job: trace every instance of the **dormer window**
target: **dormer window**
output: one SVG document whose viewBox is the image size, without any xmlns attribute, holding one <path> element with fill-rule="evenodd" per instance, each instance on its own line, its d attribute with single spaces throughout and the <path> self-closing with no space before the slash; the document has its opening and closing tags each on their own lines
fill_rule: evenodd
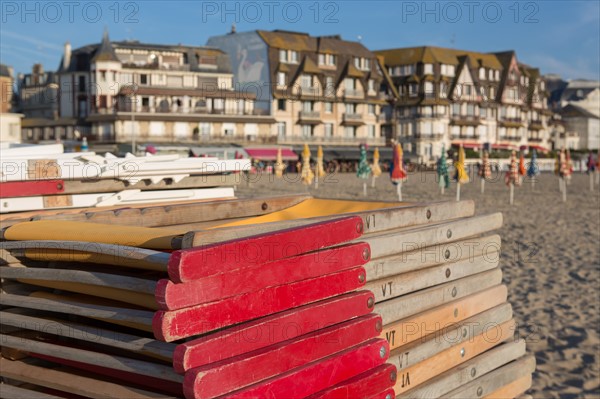
<svg viewBox="0 0 600 399">
<path fill-rule="evenodd" d="M 481 80 L 485 80 L 486 77 L 485 68 L 481 67 L 480 69 L 479 67 L 479 79 Z"/>
<path fill-rule="evenodd" d="M 298 63 L 298 55 L 297 51 L 280 49 L 282 50 L 279 50 L 279 58 L 280 62 L 285 63 Z"/>
<path fill-rule="evenodd" d="M 354 57 L 354 65 L 357 69 L 364 70 L 370 70 L 371 68 L 371 60 L 367 58 L 361 57 Z"/>
<path fill-rule="evenodd" d="M 286 74 L 283 72 L 278 72 L 277 75 L 277 86 L 278 86 L 282 87 L 286 85 Z"/>
<path fill-rule="evenodd" d="M 325 54 L 321 53 L 319 54 L 318 55 L 318 62 L 319 66 L 330 66 L 335 67 L 336 63 L 336 59 L 335 55 L 331 54 Z"/>
<path fill-rule="evenodd" d="M 433 64 L 424 64 L 424 72 L 422 73 L 432 75 L 433 73 Z"/>
</svg>

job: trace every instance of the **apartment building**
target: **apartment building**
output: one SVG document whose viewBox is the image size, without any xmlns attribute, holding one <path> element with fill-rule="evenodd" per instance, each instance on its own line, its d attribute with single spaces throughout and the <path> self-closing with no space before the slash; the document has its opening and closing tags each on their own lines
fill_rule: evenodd
<svg viewBox="0 0 600 399">
<path fill-rule="evenodd" d="M 483 53 L 427 46 L 376 51 L 384 59 L 385 67 L 398 93 L 398 100 L 390 112 L 393 129 L 392 133 L 403 145 L 406 152 L 414 154 L 421 162 L 430 162 L 440 156 L 443 147 L 462 145 L 467 148 L 477 148 L 481 147 L 515 149 L 531 147 L 541 150 L 549 149 L 548 118 L 551 114 L 547 109 L 545 87 L 538 70 L 519 63 L 513 51 L 498 53 Z"/>
<path fill-rule="evenodd" d="M 22 115 L 14 112 L 14 96 L 13 79 L 14 71 L 12 67 L 0 63 L 0 142 L 4 143 L 13 142 L 20 142 L 21 121 Z"/>
<path fill-rule="evenodd" d="M 157 143 L 184 142 L 254 141 L 269 134 L 273 119 L 254 109 L 254 94 L 233 90 L 231 68 L 227 54 L 215 48 L 175 45 L 149 44 L 134 41 L 111 41 L 106 31 L 101 42 L 72 50 L 67 42 L 60 66 L 56 74 L 59 93 L 58 110 L 60 118 L 77 120 L 78 134 L 88 136 L 89 141 L 102 142 L 128 142 L 132 140 Z M 40 137 L 30 137 L 34 140 Z"/>
<path fill-rule="evenodd" d="M 389 95 L 381 91 L 382 83 L 387 77 L 377 56 L 360 43 L 344 40 L 339 36 L 312 36 L 306 33 L 277 30 L 271 31 L 253 31 L 240 33 L 233 31 L 229 34 L 211 37 L 206 44 L 224 50 L 231 58 L 235 83 L 245 90 L 256 93 L 256 105 L 275 119 L 271 134 L 277 143 L 297 145 L 305 143 L 346 146 L 354 146 L 362 142 L 374 145 L 385 145 L 386 138 L 382 131 L 382 108 L 388 103 Z"/>
</svg>

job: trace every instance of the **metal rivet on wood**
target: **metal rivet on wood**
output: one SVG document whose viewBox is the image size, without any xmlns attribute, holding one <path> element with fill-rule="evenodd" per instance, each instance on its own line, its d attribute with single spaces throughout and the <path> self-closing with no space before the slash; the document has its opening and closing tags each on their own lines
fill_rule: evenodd
<svg viewBox="0 0 600 399">
<path fill-rule="evenodd" d="M 369 248 L 365 248 L 363 251 L 362 256 L 364 260 L 369 260 L 370 256 L 370 252 Z"/>
<path fill-rule="evenodd" d="M 265 202 L 263 202 L 261 206 L 261 208 L 264 212 L 265 211 L 268 209 L 268 204 Z"/>
<path fill-rule="evenodd" d="M 478 387 L 477 392 L 477 396 L 480 397 L 481 397 L 483 393 L 483 389 L 482 387 Z"/>
<path fill-rule="evenodd" d="M 457 288 L 455 287 L 453 288 L 451 293 L 452 297 L 456 297 L 457 293 Z"/>
<path fill-rule="evenodd" d="M 381 358 L 384 358 L 385 357 L 387 352 L 385 346 L 382 346 L 380 349 L 379 353 Z"/>
<path fill-rule="evenodd" d="M 454 317 L 458 317 L 458 310 L 456 307 L 454 310 Z"/>
<path fill-rule="evenodd" d="M 462 347 L 460 353 L 461 357 L 464 357 L 466 353 L 465 349 L 463 348 Z"/>
<path fill-rule="evenodd" d="M 451 229 L 448 229 L 446 235 L 449 240 L 452 236 L 452 232 Z"/>
<path fill-rule="evenodd" d="M 445 259 L 449 259 L 451 254 L 449 249 L 446 249 L 445 253 L 444 256 L 445 254 Z"/>
<path fill-rule="evenodd" d="M 361 222 L 357 223 L 356 227 L 356 231 L 359 233 L 362 233 L 364 228 L 363 225 L 362 220 Z"/>
<path fill-rule="evenodd" d="M 475 377 L 477 373 L 476 370 L 476 369 L 474 366 L 471 370 L 471 377 Z"/>
<path fill-rule="evenodd" d="M 448 267 L 445 272 L 446 279 L 447 278 L 449 278 L 451 274 L 451 271 Z"/>
<path fill-rule="evenodd" d="M 378 320 L 375 327 L 377 332 L 381 332 L 382 330 L 382 322 L 379 320 Z"/>
<path fill-rule="evenodd" d="M 363 283 L 365 280 L 365 276 L 362 272 L 360 275 L 359 273 L 358 279 L 360 283 Z"/>
<path fill-rule="evenodd" d="M 390 373 L 390 380 L 391 382 L 395 382 L 397 378 L 397 373 L 395 370 Z"/>
<path fill-rule="evenodd" d="M 432 214 L 430 209 L 428 209 L 426 213 L 426 216 L 428 220 L 431 219 Z"/>
<path fill-rule="evenodd" d="M 367 302 L 368 309 L 369 308 L 373 308 L 374 304 L 374 298 L 372 297 L 370 297 Z"/>
</svg>

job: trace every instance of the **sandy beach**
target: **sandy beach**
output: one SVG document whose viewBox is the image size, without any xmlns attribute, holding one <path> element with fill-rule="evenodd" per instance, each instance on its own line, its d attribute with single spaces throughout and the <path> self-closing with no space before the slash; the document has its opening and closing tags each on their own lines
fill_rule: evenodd
<svg viewBox="0 0 600 399">
<path fill-rule="evenodd" d="M 561 398 L 600 397 L 600 237 L 600 210 L 598 186 L 590 193 L 588 175 L 574 174 L 568 188 L 568 202 L 563 204 L 556 175 L 544 174 L 537 178 L 534 191 L 528 181 L 515 189 L 515 206 L 509 206 L 509 190 L 501 178 L 486 183 L 484 196 L 480 192 L 480 181 L 477 176 L 461 188 L 461 199 L 474 199 L 478 214 L 501 211 L 504 216 L 504 224 L 499 233 L 503 239 L 501 265 L 516 319 L 519 325 L 519 334 L 527 340 L 527 349 L 537 357 L 537 368 L 531 393 L 535 398 Z M 362 181 L 353 174 L 332 174 L 321 180 L 318 189 L 302 185 L 294 173 L 281 180 L 269 175 L 256 176 L 252 185 L 241 184 L 236 193 L 240 197 L 278 195 L 293 193 L 307 193 L 319 197 L 395 201 L 398 197 L 386 174 L 378 178 L 373 189 L 369 180 L 367 198 L 362 195 Z M 403 200 L 411 202 L 455 200 L 456 190 L 455 184 L 442 196 L 437 186 L 433 172 L 411 174 L 403 187 Z"/>
</svg>

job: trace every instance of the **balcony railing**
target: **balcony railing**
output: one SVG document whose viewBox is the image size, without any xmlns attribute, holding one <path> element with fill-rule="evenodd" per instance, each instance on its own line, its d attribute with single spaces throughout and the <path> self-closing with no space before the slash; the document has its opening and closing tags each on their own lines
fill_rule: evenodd
<svg viewBox="0 0 600 399">
<path fill-rule="evenodd" d="M 530 142 L 542 142 L 543 140 L 543 138 L 539 137 L 529 137 L 528 140 Z"/>
<path fill-rule="evenodd" d="M 319 87 L 315 87 L 311 86 L 309 87 L 305 87 L 301 86 L 300 88 L 302 96 L 303 95 L 315 95 L 319 94 Z"/>
<path fill-rule="evenodd" d="M 462 140 L 475 140 L 480 138 L 480 137 L 479 133 L 475 133 L 471 135 L 461 134 L 453 134 L 451 135 L 451 139 Z"/>
<path fill-rule="evenodd" d="M 518 136 L 503 136 L 505 137 L 500 137 L 500 140 L 510 141 L 514 142 L 518 142 L 521 141 L 522 138 Z"/>
<path fill-rule="evenodd" d="M 344 91 L 344 95 L 347 97 L 361 97 L 363 96 L 363 92 L 361 90 L 351 89 L 345 89 Z"/>
<path fill-rule="evenodd" d="M 443 138 L 443 133 L 415 133 L 414 137 L 419 139 L 438 140 Z"/>
<path fill-rule="evenodd" d="M 352 113 L 344 113 L 343 116 L 343 121 L 346 122 L 360 122 L 364 119 L 363 118 L 362 114 Z"/>
<path fill-rule="evenodd" d="M 305 143 L 314 144 L 343 145 L 357 145 L 365 142 L 369 145 L 376 146 L 382 146 L 386 145 L 386 137 L 380 137 L 369 138 L 365 137 L 358 137 L 354 138 L 335 136 L 325 137 L 313 136 L 309 137 L 295 136 L 287 136 L 283 137 L 279 136 L 277 139 L 277 144 L 296 144 L 300 145 Z"/>
<path fill-rule="evenodd" d="M 302 120 L 320 120 L 321 116 L 319 111 L 300 111 L 299 114 L 299 119 Z"/>
</svg>

